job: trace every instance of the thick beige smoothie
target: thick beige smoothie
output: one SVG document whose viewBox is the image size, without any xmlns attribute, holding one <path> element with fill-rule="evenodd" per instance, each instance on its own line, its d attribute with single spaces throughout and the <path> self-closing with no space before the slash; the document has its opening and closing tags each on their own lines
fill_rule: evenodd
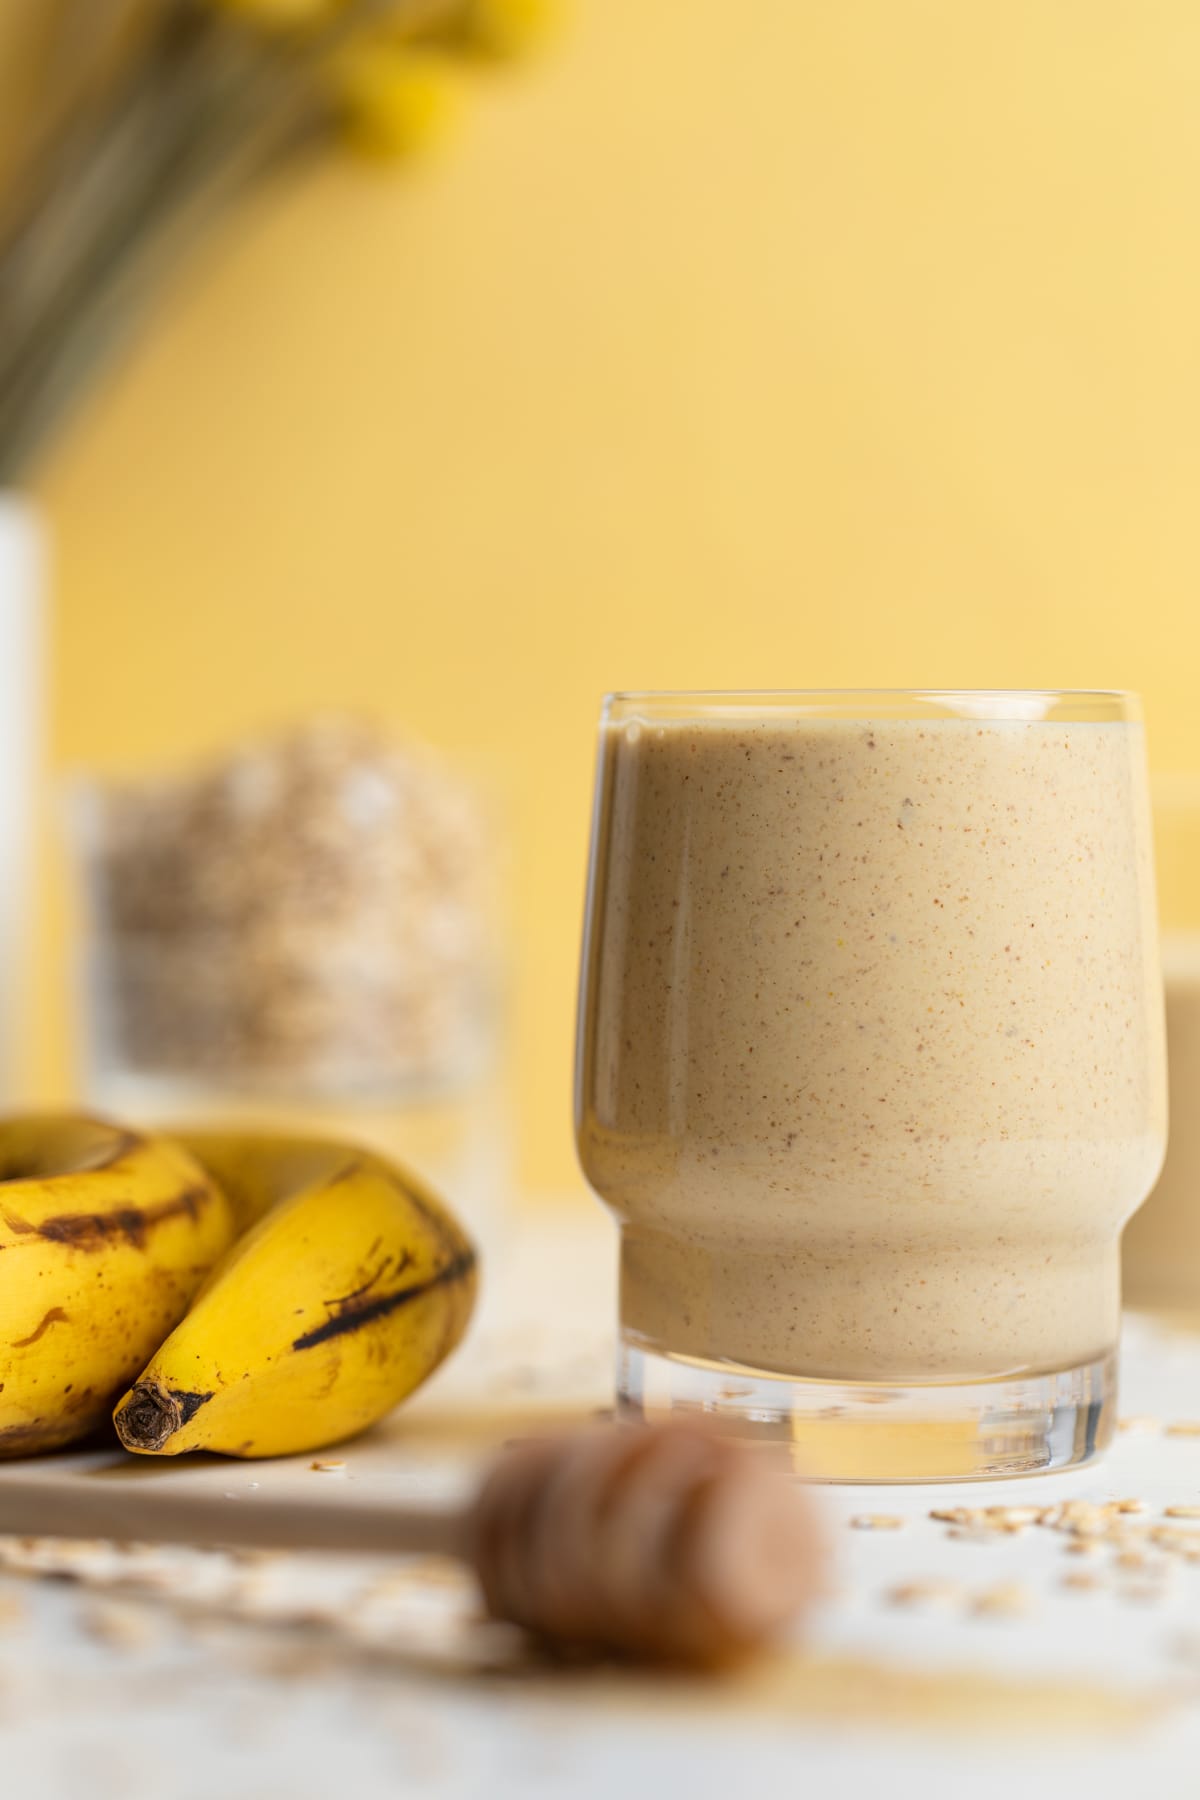
<svg viewBox="0 0 1200 1800">
<path fill-rule="evenodd" d="M 1166 1161 L 1151 1195 L 1129 1224 L 1123 1242 L 1123 1266 L 1126 1297 L 1134 1305 L 1194 1308 L 1200 1306 L 1200 933 L 1176 933 L 1163 940 L 1163 961 L 1169 1065 L 1171 1132 Z"/>
<path fill-rule="evenodd" d="M 1155 1180 L 1165 1140 L 1165 1073 L 1141 726 L 1128 723 L 997 722 L 958 718 L 805 721 L 731 718 L 609 723 L 602 753 L 578 1083 L 578 1141 L 585 1174 L 622 1224 L 621 1307 L 625 1336 L 644 1349 L 801 1377 L 891 1381 L 955 1381 L 1072 1367 L 1107 1353 L 1119 1331 L 1119 1230 Z"/>
</svg>

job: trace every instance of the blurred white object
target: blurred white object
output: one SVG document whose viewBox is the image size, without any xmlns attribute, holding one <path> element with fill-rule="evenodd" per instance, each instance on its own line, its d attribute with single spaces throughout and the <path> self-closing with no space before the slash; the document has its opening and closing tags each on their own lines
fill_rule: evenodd
<svg viewBox="0 0 1200 1800">
<path fill-rule="evenodd" d="M 36 797 L 40 760 L 42 703 L 41 628 L 45 573 L 44 541 L 36 511 L 20 498 L 0 492 L 0 1105 L 10 1105 L 21 1096 L 23 1073 L 20 1063 L 28 1005 L 29 942 Z"/>
</svg>

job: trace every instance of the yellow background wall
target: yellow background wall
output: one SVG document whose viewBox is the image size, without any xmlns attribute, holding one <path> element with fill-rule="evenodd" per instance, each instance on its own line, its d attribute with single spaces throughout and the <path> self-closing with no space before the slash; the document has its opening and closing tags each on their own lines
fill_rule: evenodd
<svg viewBox="0 0 1200 1800">
<path fill-rule="evenodd" d="M 544 59 L 480 89 L 460 136 L 438 160 L 396 177 L 333 162 L 255 209 L 203 257 L 38 481 L 58 553 L 53 732 L 55 763 L 113 766 L 171 758 L 319 702 L 358 703 L 451 749 L 489 757 L 509 808 L 515 844 L 517 1067 L 527 1182 L 542 1189 L 576 1183 L 569 1131 L 569 1068 L 594 719 L 601 691 L 616 686 L 903 684 L 1133 685 L 1145 690 L 1157 766 L 1200 767 L 1200 203 L 1200 7 L 1188 0 L 803 0 L 576 0 L 561 42 Z M 61 897 L 49 896 L 42 966 L 41 1086 L 66 1081 Z"/>
</svg>

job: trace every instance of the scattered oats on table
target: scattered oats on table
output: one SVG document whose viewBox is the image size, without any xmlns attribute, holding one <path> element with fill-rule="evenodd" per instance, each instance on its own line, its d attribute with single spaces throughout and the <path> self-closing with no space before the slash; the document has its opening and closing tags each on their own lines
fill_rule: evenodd
<svg viewBox="0 0 1200 1800">
<path fill-rule="evenodd" d="M 1038 1522 L 1042 1516 L 1044 1509 L 1033 1505 L 993 1505 L 983 1509 L 986 1518 L 995 1520 L 1009 1527 L 1020 1527 Z"/>
<path fill-rule="evenodd" d="M 147 1607 L 116 1601 L 91 1601 L 80 1613 L 80 1623 L 85 1633 L 97 1642 L 116 1649 L 133 1650 L 145 1648 L 159 1640 L 162 1630 L 161 1619 Z"/>
<path fill-rule="evenodd" d="M 1162 1584 L 1140 1582 L 1126 1584 L 1117 1590 L 1120 1598 L 1125 1601 L 1138 1604 L 1151 1604 L 1161 1601 L 1163 1597 Z"/>
<path fill-rule="evenodd" d="M 860 1514 L 852 1517 L 849 1522 L 851 1528 L 861 1530 L 893 1530 L 902 1528 L 905 1522 L 903 1516 L 891 1514 Z"/>
<path fill-rule="evenodd" d="M 885 1598 L 888 1604 L 898 1607 L 913 1607 L 929 1604 L 951 1603 L 961 1599 L 963 1592 L 962 1584 L 948 1579 L 931 1578 L 900 1583 L 886 1591 Z"/>
<path fill-rule="evenodd" d="M 1002 1584 L 980 1591 L 970 1601 L 970 1612 L 979 1616 L 1016 1617 L 1024 1615 L 1031 1610 L 1031 1597 L 1027 1589 L 1020 1584 L 1015 1582 Z"/>
<path fill-rule="evenodd" d="M 1200 1533 L 1177 1525 L 1157 1525 L 1150 1528 L 1148 1535 L 1152 1543 L 1176 1552 L 1200 1551 Z"/>
</svg>

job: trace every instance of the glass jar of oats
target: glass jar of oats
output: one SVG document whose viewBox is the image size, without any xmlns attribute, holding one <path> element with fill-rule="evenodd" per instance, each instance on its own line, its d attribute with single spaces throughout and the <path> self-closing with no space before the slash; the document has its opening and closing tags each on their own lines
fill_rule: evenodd
<svg viewBox="0 0 1200 1800">
<path fill-rule="evenodd" d="M 88 1101 L 118 1115 L 153 1122 L 208 1119 L 353 1136 L 406 1160 L 440 1188 L 479 1231 L 491 1221 L 505 1188 L 504 1112 L 497 1086 L 500 986 L 493 836 L 478 794 L 440 760 L 354 719 L 319 719 L 277 737 L 243 745 L 189 773 L 162 778 L 76 784 L 70 808 L 83 879 L 84 940 L 83 1085 Z"/>
</svg>

